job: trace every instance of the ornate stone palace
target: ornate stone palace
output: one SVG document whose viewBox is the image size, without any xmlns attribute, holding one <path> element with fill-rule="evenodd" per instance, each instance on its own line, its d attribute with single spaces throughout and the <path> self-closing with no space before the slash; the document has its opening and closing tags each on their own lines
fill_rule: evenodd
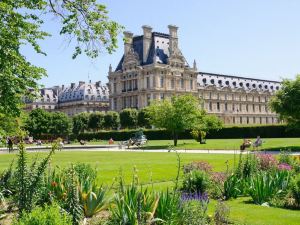
<svg viewBox="0 0 300 225">
<path fill-rule="evenodd" d="M 66 87 L 64 85 L 60 86 L 62 87 L 56 86 L 52 88 L 47 88 L 41 89 L 39 93 L 39 97 L 34 100 L 25 99 L 26 107 L 27 110 L 31 110 L 37 108 L 41 108 L 50 111 L 60 111 L 65 113 L 70 116 L 83 112 L 93 112 L 102 111 L 106 112 L 109 108 L 109 98 L 108 87 L 105 85 L 101 85 L 101 81 L 93 83 L 91 81 L 87 83 L 80 80 L 78 84 L 73 83 L 72 82 L 70 86 Z"/>
<path fill-rule="evenodd" d="M 134 36 L 129 32 L 125 32 L 124 54 L 114 72 L 110 65 L 108 74 L 110 95 L 109 96 L 111 109 L 117 111 L 127 108 L 142 108 L 148 105 L 151 100 L 169 98 L 170 96 L 185 93 L 191 93 L 199 97 L 202 101 L 203 106 L 208 113 L 217 115 L 227 124 L 271 124 L 279 122 L 277 115 L 270 111 L 268 104 L 269 99 L 280 86 L 280 82 L 249 78 L 217 74 L 198 72 L 195 60 L 193 66 L 189 66 L 178 45 L 177 26 L 169 25 L 169 34 L 165 34 L 156 32 L 152 32 L 152 28 L 148 26 L 143 26 L 143 35 L 139 36 Z"/>
<path fill-rule="evenodd" d="M 195 62 L 192 68 L 189 66 L 178 46 L 177 26 L 169 25 L 169 34 L 165 34 L 156 32 L 152 32 L 152 28 L 148 26 L 143 26 L 143 36 L 134 36 L 129 32 L 124 32 L 125 37 L 124 54 L 115 71 L 113 71 L 110 65 L 108 76 L 110 91 L 110 102 L 112 110 L 120 111 L 125 108 L 142 108 L 149 105 L 150 101 L 156 99 L 162 99 L 167 98 L 175 94 L 179 94 L 188 92 L 197 95 L 197 70 Z"/>
</svg>

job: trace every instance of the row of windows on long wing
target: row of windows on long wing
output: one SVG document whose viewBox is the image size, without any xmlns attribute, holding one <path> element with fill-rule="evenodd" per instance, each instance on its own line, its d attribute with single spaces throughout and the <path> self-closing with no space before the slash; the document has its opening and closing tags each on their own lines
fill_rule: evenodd
<svg viewBox="0 0 300 225">
<path fill-rule="evenodd" d="M 200 85 L 209 86 L 207 85 L 212 85 L 222 87 L 240 88 L 250 89 L 263 90 L 275 91 L 280 89 L 280 84 L 269 82 L 269 84 L 265 84 L 265 82 L 258 82 L 260 81 L 251 82 L 234 80 L 232 81 L 221 79 L 215 79 L 211 78 L 211 79 L 205 77 L 197 81 L 200 81 Z"/>
</svg>

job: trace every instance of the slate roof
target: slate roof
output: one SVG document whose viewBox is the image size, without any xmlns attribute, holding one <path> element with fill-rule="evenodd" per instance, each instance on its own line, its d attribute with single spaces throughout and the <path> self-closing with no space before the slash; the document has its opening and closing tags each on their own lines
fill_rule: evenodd
<svg viewBox="0 0 300 225">
<path fill-rule="evenodd" d="M 151 64 L 154 62 L 163 64 L 167 64 L 167 60 L 169 56 L 169 34 L 167 34 L 156 32 L 152 32 L 152 38 L 151 45 L 150 45 L 148 57 L 145 63 L 143 61 L 143 35 L 133 37 L 133 47 L 134 51 L 138 54 L 140 62 L 140 65 L 146 65 Z M 115 71 L 117 71 L 122 70 L 122 66 L 124 59 L 124 55 L 123 55 Z"/>
</svg>

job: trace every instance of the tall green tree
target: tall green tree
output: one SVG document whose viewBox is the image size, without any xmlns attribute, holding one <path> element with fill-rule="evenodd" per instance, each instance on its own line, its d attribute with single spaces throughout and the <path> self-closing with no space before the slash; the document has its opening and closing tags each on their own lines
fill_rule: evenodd
<svg viewBox="0 0 300 225">
<path fill-rule="evenodd" d="M 70 119 L 65 113 L 57 112 L 50 112 L 37 108 L 39 109 L 35 109 L 30 112 L 27 118 L 24 126 L 28 133 L 35 138 L 39 138 L 47 136 L 50 138 L 59 137 L 65 137 L 69 135 L 72 129 L 72 124 Z"/>
<path fill-rule="evenodd" d="M 200 114 L 199 120 L 195 125 L 191 132 L 191 134 L 196 141 L 200 142 L 200 144 L 202 144 L 206 142 L 205 139 L 207 134 L 211 131 L 218 130 L 222 129 L 223 125 L 222 121 L 216 116 L 214 115 L 209 115 L 203 110 Z"/>
<path fill-rule="evenodd" d="M 87 113 L 81 113 L 74 115 L 72 119 L 73 125 L 73 133 L 77 135 L 80 133 L 82 133 L 86 130 L 88 129 L 89 114 Z"/>
<path fill-rule="evenodd" d="M 72 125 L 71 120 L 65 113 L 59 112 L 53 112 L 55 113 L 50 113 L 51 122 L 50 123 L 49 130 L 49 134 L 50 134 L 55 137 L 66 137 L 71 133 L 72 129 Z"/>
<path fill-rule="evenodd" d="M 50 34 L 42 30 L 41 25 L 48 19 L 52 19 L 54 15 L 61 25 L 60 34 L 67 36 L 70 42 L 75 42 L 75 46 L 73 58 L 84 52 L 89 57 L 97 57 L 100 51 L 104 51 L 113 52 L 117 46 L 117 35 L 121 31 L 122 27 L 108 18 L 108 12 L 105 5 L 97 3 L 96 0 L 2 0 L 0 3 L 0 114 L 16 117 L 20 115 L 23 97 L 33 98 L 34 92 L 29 92 L 28 89 L 33 89 L 37 90 L 39 86 L 37 82 L 41 78 L 46 75 L 45 69 L 32 65 L 28 59 L 22 54 L 21 49 L 23 45 L 31 45 L 34 51 L 38 54 L 47 55 L 42 50 L 39 44 L 41 40 L 47 38 Z M 46 14 L 51 14 L 48 16 L 43 16 Z"/>
<path fill-rule="evenodd" d="M 202 114 L 202 110 L 200 107 L 199 100 L 195 97 L 191 95 L 181 95 L 179 96 L 174 96 L 170 99 L 162 100 L 164 101 L 153 101 L 146 109 L 150 117 L 150 122 L 156 127 L 160 128 L 164 128 L 172 132 L 174 142 L 174 146 L 177 146 L 178 134 L 183 131 L 193 129 L 197 124 L 201 122 Z"/>
<path fill-rule="evenodd" d="M 103 128 L 104 122 L 104 113 L 100 112 L 96 112 L 94 113 L 90 113 L 89 115 L 88 128 L 94 131 L 98 131 L 98 130 Z"/>
<path fill-rule="evenodd" d="M 51 119 L 51 114 L 48 112 L 42 109 L 38 108 L 39 109 L 35 109 L 30 112 L 27 119 L 25 123 L 25 129 L 30 133 L 28 134 L 36 138 L 39 138 L 44 135 L 48 135 L 50 133 Z"/>
<path fill-rule="evenodd" d="M 280 90 L 278 90 L 271 100 L 270 103 L 271 108 L 277 113 L 279 114 L 281 119 L 287 122 L 287 123 L 295 128 L 300 128 L 300 75 L 297 75 L 295 80 L 289 80 L 287 79 L 283 80 L 282 85 Z"/>
<path fill-rule="evenodd" d="M 115 130 L 119 128 L 120 126 L 120 117 L 118 113 L 113 111 L 109 111 L 105 114 L 104 119 L 104 128 L 109 129 L 115 129 Z"/>
<path fill-rule="evenodd" d="M 120 117 L 121 127 L 124 128 L 135 128 L 137 127 L 138 115 L 138 111 L 136 109 L 130 108 L 126 108 L 128 109 L 123 109 L 120 113 Z"/>
<path fill-rule="evenodd" d="M 150 121 L 150 117 L 147 113 L 147 111 L 144 107 L 142 110 L 141 108 L 138 112 L 138 126 L 141 127 L 150 128 L 151 126 Z"/>
</svg>

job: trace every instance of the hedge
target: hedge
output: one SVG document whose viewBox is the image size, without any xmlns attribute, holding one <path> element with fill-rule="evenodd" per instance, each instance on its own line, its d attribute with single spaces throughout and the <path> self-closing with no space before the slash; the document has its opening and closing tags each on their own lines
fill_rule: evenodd
<svg viewBox="0 0 300 225">
<path fill-rule="evenodd" d="M 279 138 L 296 137 L 300 137 L 300 133 L 295 130 L 288 129 L 286 125 L 270 125 L 266 126 L 229 127 L 226 127 L 218 131 L 214 131 L 210 132 L 207 136 L 208 139 L 223 139 L 246 138 L 254 138 L 260 136 L 263 138 Z M 122 130 L 118 131 L 104 131 L 93 133 L 82 133 L 77 136 L 73 136 L 72 139 L 85 140 L 90 140 L 94 139 L 101 140 L 108 140 L 112 138 L 116 141 L 122 141 L 127 140 L 132 137 L 139 130 Z M 166 130 L 143 130 L 144 134 L 147 136 L 148 140 L 161 140 L 172 139 L 172 133 Z M 186 131 L 179 134 L 179 139 L 192 139 L 192 136 L 190 135 L 190 131 Z"/>
</svg>

